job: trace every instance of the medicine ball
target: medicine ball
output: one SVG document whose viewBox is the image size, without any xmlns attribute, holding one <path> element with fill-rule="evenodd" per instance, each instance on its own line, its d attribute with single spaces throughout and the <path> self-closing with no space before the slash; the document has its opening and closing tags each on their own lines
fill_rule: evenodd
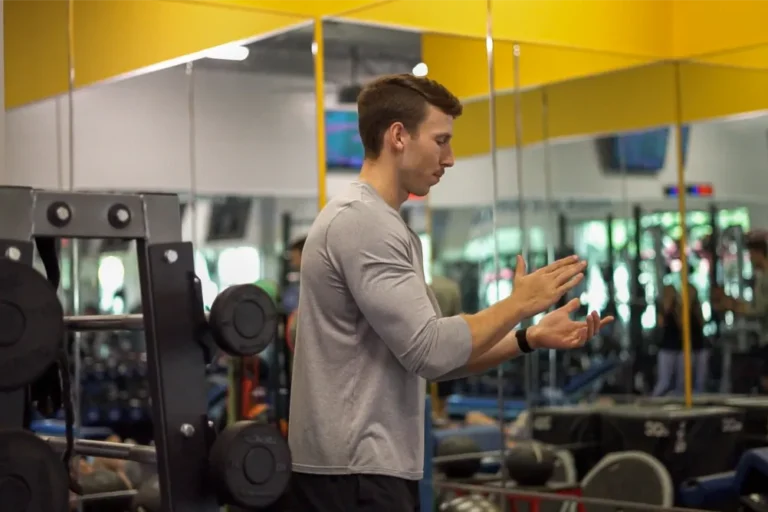
<svg viewBox="0 0 768 512">
<path fill-rule="evenodd" d="M 464 436 L 451 436 L 443 439 L 439 442 L 436 453 L 438 457 L 444 457 L 477 454 L 482 451 L 476 441 L 470 437 Z M 480 457 L 475 457 L 462 460 L 447 461 L 439 463 L 439 467 L 448 478 L 460 479 L 473 477 L 480 469 L 481 465 L 481 461 Z"/>
<path fill-rule="evenodd" d="M 509 449 L 505 459 L 505 465 L 508 471 L 509 477 L 519 485 L 533 487 L 545 485 L 553 476 L 557 459 L 556 452 L 552 446 L 530 440 L 530 442 L 517 443 Z"/>
</svg>

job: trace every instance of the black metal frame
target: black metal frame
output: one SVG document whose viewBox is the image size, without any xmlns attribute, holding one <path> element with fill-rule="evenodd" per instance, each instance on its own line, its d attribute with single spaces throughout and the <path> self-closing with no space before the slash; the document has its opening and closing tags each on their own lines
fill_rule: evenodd
<svg viewBox="0 0 768 512">
<path fill-rule="evenodd" d="M 33 240 L 37 237 L 73 238 L 115 238 L 136 239 L 152 402 L 158 473 L 162 497 L 162 512 L 218 512 L 219 508 L 214 491 L 205 483 L 210 438 L 207 411 L 204 348 L 196 342 L 198 321 L 195 296 L 193 245 L 181 241 L 180 203 L 176 195 L 155 193 L 115 194 L 45 191 L 24 187 L 0 187 L 0 257 L 9 257 L 32 266 Z M 19 427 L 24 424 L 24 401 L 26 390 L 0 393 L 3 423 Z M 58 222 L 51 216 L 62 206 L 70 211 L 66 222 Z M 115 222 L 114 211 L 118 206 L 129 213 L 128 222 Z"/>
</svg>

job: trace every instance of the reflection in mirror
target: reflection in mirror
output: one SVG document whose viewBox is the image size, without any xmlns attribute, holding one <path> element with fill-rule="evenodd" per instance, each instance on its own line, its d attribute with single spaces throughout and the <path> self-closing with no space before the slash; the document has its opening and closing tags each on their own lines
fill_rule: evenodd
<svg viewBox="0 0 768 512">
<path fill-rule="evenodd" d="M 356 180 L 364 157 L 364 150 L 358 130 L 357 97 L 361 87 L 374 78 L 388 74 L 411 73 L 422 76 L 428 71 L 421 61 L 421 39 L 418 33 L 373 26 L 334 21 L 326 21 L 323 28 L 324 42 L 325 109 L 326 151 L 326 187 L 327 199 L 345 190 L 349 183 Z M 431 273 L 431 245 L 428 230 L 428 212 L 426 199 L 414 197 L 404 204 L 402 211 L 403 218 L 422 240 L 424 250 L 425 274 L 429 280 Z"/>
<path fill-rule="evenodd" d="M 439 184 L 433 187 L 427 200 L 431 211 L 432 288 L 440 303 L 443 315 L 449 316 L 461 313 L 475 313 L 508 296 L 511 289 L 511 274 L 497 260 L 494 207 L 494 190 L 488 98 L 489 88 L 488 56 L 485 40 L 424 33 L 421 38 L 423 63 L 428 70 L 427 76 L 443 84 L 464 102 L 464 114 L 455 121 L 452 145 L 455 161 L 453 168 L 447 169 Z M 435 390 L 437 418 L 464 418 L 468 425 L 496 420 L 498 388 L 495 368 L 485 373 L 439 384 Z M 461 55 L 463 63 L 471 67 L 466 73 L 457 75 L 454 55 Z M 459 308 L 441 306 L 452 303 L 451 295 L 460 294 Z"/>
<path fill-rule="evenodd" d="M 701 311 L 701 322 L 697 322 L 696 311 L 691 314 L 692 384 L 694 393 L 717 391 L 725 393 L 766 393 L 768 384 L 760 375 L 764 359 L 761 348 L 766 336 L 768 321 L 759 306 L 764 302 L 761 289 L 766 259 L 764 255 L 766 202 L 768 155 L 765 151 L 765 137 L 768 121 L 765 111 L 768 106 L 768 45 L 757 46 L 702 56 L 680 63 L 681 116 L 690 135 L 685 174 L 685 193 L 688 199 L 686 217 L 700 216 L 703 225 L 698 236 L 693 232 L 695 225 L 688 225 L 691 236 L 688 246 L 690 261 L 692 290 L 697 293 L 689 302 Z"/>
</svg>

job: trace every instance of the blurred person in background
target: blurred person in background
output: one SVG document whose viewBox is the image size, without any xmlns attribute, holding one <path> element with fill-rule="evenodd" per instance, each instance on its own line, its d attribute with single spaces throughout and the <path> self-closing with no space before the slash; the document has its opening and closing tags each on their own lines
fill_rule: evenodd
<svg viewBox="0 0 768 512">
<path fill-rule="evenodd" d="M 674 390 L 675 394 L 683 394 L 685 385 L 684 362 L 683 351 L 682 298 L 673 285 L 666 285 L 662 291 L 662 301 L 657 316 L 657 324 L 661 329 L 661 336 L 657 361 L 657 378 L 656 385 L 653 391 L 653 396 L 662 396 Z M 693 371 L 693 388 L 695 392 L 703 392 L 706 388 L 708 373 L 708 361 L 709 351 L 705 346 L 705 341 L 703 331 L 704 323 L 702 309 L 695 287 L 689 282 L 688 287 L 691 351 Z"/>
<path fill-rule="evenodd" d="M 288 255 L 288 266 L 289 264 L 286 286 L 282 293 L 282 304 L 286 315 L 289 315 L 298 308 L 299 292 L 299 280 L 302 256 L 305 243 L 307 237 L 301 237 L 290 244 Z"/>
<path fill-rule="evenodd" d="M 760 381 L 759 385 L 762 393 L 768 393 L 768 243 L 764 236 L 748 236 L 745 245 L 748 252 L 753 269 L 754 280 L 753 289 L 753 298 L 751 302 L 727 296 L 721 287 L 714 287 L 712 293 L 712 306 L 715 311 L 721 312 L 730 311 L 737 315 L 744 316 L 759 323 L 759 344 L 754 350 L 754 356 L 759 360 L 760 372 Z"/>
<path fill-rule="evenodd" d="M 434 275 L 430 286 L 438 304 L 442 317 L 452 317 L 463 313 L 461 302 L 461 291 L 458 283 L 446 277 L 439 275 Z M 437 398 L 434 409 L 437 419 L 446 419 L 446 400 L 452 394 L 455 387 L 455 380 L 448 380 L 435 383 L 437 394 Z"/>
</svg>

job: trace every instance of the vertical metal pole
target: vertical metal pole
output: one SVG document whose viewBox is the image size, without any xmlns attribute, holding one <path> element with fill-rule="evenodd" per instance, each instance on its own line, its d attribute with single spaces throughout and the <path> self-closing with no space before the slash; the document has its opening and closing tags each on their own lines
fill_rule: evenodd
<svg viewBox="0 0 768 512">
<path fill-rule="evenodd" d="M 548 126 L 549 122 L 548 111 L 548 92 L 546 88 L 542 88 L 542 108 L 543 166 L 545 185 L 545 206 L 547 213 L 547 262 L 552 263 L 555 259 L 555 248 L 552 242 L 555 227 L 554 210 L 554 205 L 555 201 L 553 195 L 552 174 L 550 152 L 549 133 Z M 549 389 L 554 390 L 557 386 L 557 354 L 555 350 L 550 350 L 548 354 L 548 359 Z"/>
<path fill-rule="evenodd" d="M 68 84 L 67 98 L 68 106 L 68 190 L 74 190 L 75 166 L 74 123 L 74 100 L 73 96 L 76 85 L 75 78 L 76 74 L 75 61 L 75 28 L 74 24 L 75 10 L 75 0 L 68 0 L 67 30 Z M 82 425 L 81 382 L 82 378 L 81 341 L 81 333 L 75 332 L 73 338 L 72 358 L 74 362 L 71 390 L 72 394 L 71 398 L 73 410 L 73 422 L 74 438 L 79 437 Z M 81 314 L 79 272 L 80 245 L 78 239 L 72 238 L 70 242 L 71 260 L 70 273 L 71 301 L 70 305 L 72 314 L 76 315 Z M 73 466 L 74 478 L 78 479 L 80 475 L 79 464 Z M 77 508 L 78 512 L 83 512 L 83 502 L 78 502 Z M 61 370 L 69 372 L 69 367 Z"/>
<path fill-rule="evenodd" d="M 521 233 L 522 253 L 524 259 L 528 262 L 529 250 L 526 216 L 526 208 L 524 198 L 523 140 L 522 135 L 523 130 L 522 109 L 522 95 L 520 75 L 520 46 L 516 43 L 513 48 L 513 70 L 515 110 L 515 154 L 518 196 L 519 228 Z M 534 395 L 538 386 L 539 373 L 538 356 L 535 354 L 524 359 L 524 380 L 526 410 L 530 413 L 533 407 Z M 532 420 L 526 426 L 526 432 L 528 436 L 532 436 Z"/>
<path fill-rule="evenodd" d="M 188 105 L 189 127 L 188 139 L 189 147 L 190 184 L 189 195 L 189 204 L 191 212 L 191 231 L 192 229 L 191 241 L 195 250 L 199 247 L 199 236 L 197 192 L 198 188 L 197 175 L 196 144 L 196 122 L 195 91 L 196 87 L 195 80 L 195 71 L 194 62 L 187 62 L 185 72 L 187 77 L 188 87 Z"/>
<path fill-rule="evenodd" d="M 491 0 L 486 1 L 487 12 L 486 52 L 487 58 L 489 89 L 489 119 L 490 151 L 492 178 L 492 220 L 494 273 L 497 279 L 500 274 L 500 261 L 498 235 L 498 205 L 499 201 L 498 176 L 497 133 L 494 58 L 494 49 Z M 497 368 L 497 386 L 498 419 L 501 427 L 500 432 L 501 440 L 500 449 L 503 459 L 506 443 L 505 429 L 504 380 L 504 367 L 501 363 Z M 503 463 L 501 469 L 501 485 L 504 486 L 508 478 L 508 471 Z M 503 512 L 507 510 L 506 501 L 502 500 L 501 504 Z M 496 291 L 496 301 L 502 300 L 497 286 Z"/>
<path fill-rule="evenodd" d="M 684 390 L 685 394 L 685 403 L 687 407 L 692 407 L 692 375 L 691 352 L 690 297 L 688 285 L 689 279 L 687 249 L 686 201 L 684 169 L 684 149 L 682 127 L 682 99 L 680 62 L 674 64 L 675 74 L 675 111 L 676 115 L 675 130 L 677 173 L 679 221 L 681 230 L 680 241 L 680 261 L 682 266 L 681 273 L 682 322 L 683 352 L 685 384 Z"/>
<path fill-rule="evenodd" d="M 314 23 L 314 39 L 312 45 L 312 51 L 314 58 L 315 95 L 316 103 L 316 146 L 317 162 L 318 212 L 324 207 L 327 199 L 327 192 L 326 173 L 327 169 L 326 152 L 325 115 L 324 59 L 324 22 L 322 18 L 315 18 Z"/>
</svg>

